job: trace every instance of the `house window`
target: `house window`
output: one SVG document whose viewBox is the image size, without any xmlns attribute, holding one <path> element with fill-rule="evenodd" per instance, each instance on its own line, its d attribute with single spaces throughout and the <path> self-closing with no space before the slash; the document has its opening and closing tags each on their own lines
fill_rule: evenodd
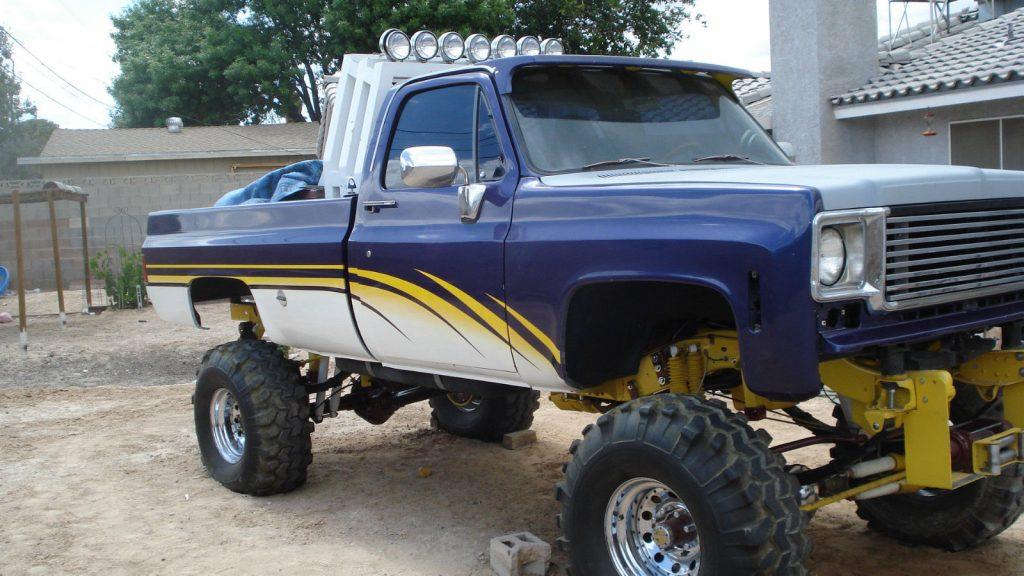
<svg viewBox="0 0 1024 576">
<path fill-rule="evenodd" d="M 1016 117 L 964 122 L 950 123 L 950 164 L 955 165 L 971 166 L 983 168 L 1014 170 L 1024 170 L 1024 117 Z"/>
</svg>

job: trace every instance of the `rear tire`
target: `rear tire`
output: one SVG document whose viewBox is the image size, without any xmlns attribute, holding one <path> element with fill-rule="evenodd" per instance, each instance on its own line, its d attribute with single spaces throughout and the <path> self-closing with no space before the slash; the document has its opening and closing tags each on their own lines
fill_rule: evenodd
<svg viewBox="0 0 1024 576">
<path fill-rule="evenodd" d="M 681 576 L 691 574 L 726 576 L 736 574 L 804 575 L 810 544 L 805 532 L 806 519 L 799 509 L 797 480 L 783 469 L 784 460 L 769 450 L 765 434 L 753 432 L 743 417 L 728 410 L 723 403 L 690 396 L 657 395 L 629 402 L 599 417 L 596 424 L 584 429 L 582 441 L 573 441 L 564 479 L 556 488 L 556 497 L 563 507 L 557 519 L 560 532 L 559 545 L 568 552 L 571 575 Z"/>
<path fill-rule="evenodd" d="M 310 435 L 314 425 L 309 419 L 308 395 L 301 381 L 297 364 L 287 359 L 275 344 L 261 340 L 239 340 L 218 346 L 207 352 L 198 371 L 194 403 L 194 418 L 202 462 L 212 477 L 232 491 L 259 496 L 288 492 L 302 485 L 306 481 L 307 469 L 312 460 Z"/>
<path fill-rule="evenodd" d="M 534 412 L 539 408 L 539 392 L 531 390 L 523 390 L 504 395 L 483 397 L 468 394 L 454 393 L 432 398 L 429 402 L 433 410 L 432 417 L 439 428 L 455 435 L 487 441 L 499 441 L 508 433 L 529 429 L 532 425 Z"/>
<path fill-rule="evenodd" d="M 1024 511 L 1024 465 L 1018 464 L 1004 468 L 1001 475 L 982 479 L 953 491 L 931 491 L 923 493 L 896 495 L 857 502 L 857 515 L 868 522 L 868 528 L 907 544 L 932 546 L 950 551 L 959 551 L 977 546 L 1001 533 L 1014 523 Z M 954 424 L 961 423 L 985 411 L 992 406 L 993 417 L 1002 418 L 1001 404 L 986 402 L 972 386 L 957 384 L 957 392 L 950 406 L 951 419 Z"/>
</svg>

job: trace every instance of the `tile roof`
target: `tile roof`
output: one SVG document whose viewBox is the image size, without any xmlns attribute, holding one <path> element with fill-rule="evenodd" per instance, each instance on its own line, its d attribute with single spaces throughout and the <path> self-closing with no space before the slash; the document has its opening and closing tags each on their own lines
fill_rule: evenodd
<svg viewBox="0 0 1024 576">
<path fill-rule="evenodd" d="M 126 161 L 202 157 L 232 157 L 314 155 L 318 128 L 318 123 L 287 123 L 275 124 L 236 126 L 186 126 L 178 133 L 171 133 L 165 128 L 105 129 L 56 129 L 37 158 L 24 158 L 25 163 L 56 163 Z"/>
<path fill-rule="evenodd" d="M 880 74 L 927 55 L 930 46 L 944 39 L 960 35 L 980 25 L 979 20 L 979 11 L 977 7 L 969 7 L 950 15 L 950 24 L 948 29 L 932 35 L 930 22 L 923 22 L 895 34 L 882 36 L 878 41 L 878 54 Z M 741 103 L 746 106 L 771 96 L 770 72 L 751 79 L 741 79 L 734 82 L 733 87 Z"/>
<path fill-rule="evenodd" d="M 1024 79 L 1024 8 L 973 26 L 961 33 L 943 38 L 929 45 L 917 56 L 905 63 L 897 63 L 885 69 L 876 77 L 860 88 L 838 95 L 831 100 L 834 105 L 843 105 L 945 91 L 969 87 Z"/>
<path fill-rule="evenodd" d="M 745 105 L 767 98 L 771 96 L 771 91 L 770 72 L 764 72 L 752 78 L 747 78 L 739 79 L 733 82 L 733 89 L 742 104 Z"/>
</svg>

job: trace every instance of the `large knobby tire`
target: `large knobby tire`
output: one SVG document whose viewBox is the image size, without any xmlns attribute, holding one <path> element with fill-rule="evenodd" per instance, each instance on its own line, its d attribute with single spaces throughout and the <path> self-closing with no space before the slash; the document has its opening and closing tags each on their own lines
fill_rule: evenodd
<svg viewBox="0 0 1024 576">
<path fill-rule="evenodd" d="M 723 403 L 690 396 L 660 395 L 629 402 L 599 417 L 570 448 L 572 457 L 565 467 L 565 477 L 555 490 L 562 509 L 557 519 L 561 536 L 558 543 L 568 554 L 572 576 L 625 574 L 652 575 L 694 574 L 727 576 L 737 574 L 803 575 L 810 544 L 805 532 L 806 519 L 799 509 L 797 480 L 784 471 L 784 459 L 769 450 L 767 433 L 753 431 L 742 416 L 729 411 Z M 677 517 L 667 533 L 675 535 L 665 543 L 665 523 L 657 524 L 650 519 L 668 518 L 666 510 L 681 510 L 688 526 L 680 531 Z M 641 559 L 642 570 L 628 562 L 628 558 Z M 636 542 L 631 556 L 622 542 Z M 623 503 L 637 502 L 637 508 L 623 507 Z M 649 485 L 656 488 L 646 493 L 639 490 Z"/>
<path fill-rule="evenodd" d="M 194 403 L 194 415 L 198 442 L 203 463 L 212 477 L 233 491 L 260 496 L 289 492 L 306 482 L 308 464 L 312 462 L 311 439 L 313 424 L 309 419 L 308 396 L 301 381 L 298 365 L 286 357 L 275 344 L 261 340 L 239 340 L 218 346 L 207 352 L 198 371 Z"/>
<path fill-rule="evenodd" d="M 455 435 L 487 441 L 499 441 L 508 433 L 529 429 L 532 424 L 534 412 L 539 408 L 539 393 L 532 390 L 521 390 L 504 395 L 483 397 L 466 394 L 450 394 L 433 398 L 429 401 L 432 408 L 432 418 L 437 424 L 439 428 Z"/>
<path fill-rule="evenodd" d="M 868 522 L 869 528 L 906 544 L 931 546 L 951 551 L 958 551 L 977 546 L 1001 533 L 1014 523 L 1024 511 L 1024 465 L 1019 464 L 1003 468 L 1001 476 L 984 478 L 954 491 L 923 491 L 915 494 L 897 495 L 857 502 L 857 515 Z M 984 411 L 987 404 L 973 387 L 957 384 L 957 393 L 950 407 L 951 421 L 959 423 Z M 992 417 L 1001 417 L 1001 405 L 996 404 Z"/>
</svg>

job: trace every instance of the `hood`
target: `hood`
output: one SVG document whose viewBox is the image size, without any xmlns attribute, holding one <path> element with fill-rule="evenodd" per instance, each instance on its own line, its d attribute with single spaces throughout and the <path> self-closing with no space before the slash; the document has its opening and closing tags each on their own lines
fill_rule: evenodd
<svg viewBox="0 0 1024 576">
<path fill-rule="evenodd" d="M 934 165 L 900 165 L 867 164 L 855 165 L 761 166 L 752 165 L 703 167 L 632 167 L 625 169 L 545 176 L 540 179 L 548 187 L 686 184 L 784 185 L 812 188 L 820 192 L 824 210 L 834 210 L 927 203 L 1004 198 L 1024 198 L 1024 172 L 979 169 L 970 167 Z"/>
</svg>

